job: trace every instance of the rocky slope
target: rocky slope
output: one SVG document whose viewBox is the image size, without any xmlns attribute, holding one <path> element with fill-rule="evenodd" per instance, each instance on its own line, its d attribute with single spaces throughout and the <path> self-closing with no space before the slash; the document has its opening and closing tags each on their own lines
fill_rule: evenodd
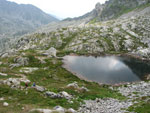
<svg viewBox="0 0 150 113">
<path fill-rule="evenodd" d="M 150 112 L 149 105 L 150 107 L 150 81 L 150 76 L 146 71 L 141 73 L 148 74 L 146 77 L 147 81 L 143 81 L 135 83 L 129 83 L 122 85 L 110 86 L 102 84 L 100 85 L 96 83 L 81 80 L 62 67 L 63 63 L 61 57 L 67 54 L 73 53 L 78 54 L 94 54 L 98 55 L 105 54 L 129 54 L 135 57 L 142 59 L 150 60 L 150 5 L 146 4 L 120 16 L 119 18 L 111 20 L 99 22 L 94 21 L 87 23 L 85 18 L 77 21 L 75 20 L 68 20 L 57 23 L 52 27 L 48 25 L 40 30 L 22 37 L 16 42 L 15 48 L 12 48 L 10 51 L 0 54 L 0 112 L 9 113 L 10 111 L 14 112 L 31 113 L 40 112 L 49 113 L 58 112 L 62 113 L 67 112 L 76 113 L 123 113 L 127 112 L 134 113 L 146 113 Z M 133 65 L 126 62 L 129 66 L 133 67 Z M 95 7 L 99 7 L 98 3 Z M 140 68 L 135 68 L 133 69 L 137 70 Z M 97 12 L 97 17 L 100 16 Z M 25 84 L 28 83 L 28 86 Z"/>
<path fill-rule="evenodd" d="M 57 21 L 59 20 L 52 16 L 50 16 L 50 15 L 43 12 L 43 11 L 36 7 L 32 5 L 18 4 L 4 0 L 0 0 L 0 49 L 1 49 L 6 45 L 8 45 L 4 43 L 7 42 L 11 39 L 8 38 L 13 38 L 33 31 L 39 27 L 43 25 L 48 24 L 48 23 Z"/>
<path fill-rule="evenodd" d="M 149 37 L 150 35 L 149 30 L 150 32 L 150 8 L 148 5 L 147 7 L 136 9 L 129 13 L 124 15 L 117 19 L 108 21 L 94 23 L 92 24 L 87 24 L 73 25 L 69 27 L 63 27 L 53 31 L 49 30 L 49 31 L 45 30 L 45 31 L 35 33 L 32 35 L 27 36 L 18 41 L 17 45 L 17 49 L 24 49 L 24 50 L 28 49 L 32 49 L 36 48 L 41 49 L 46 49 L 50 47 L 54 47 L 59 50 L 62 51 L 70 51 L 82 53 L 119 53 L 119 52 L 135 54 L 141 57 L 145 57 L 149 58 L 150 41 Z M 129 16 L 132 14 L 134 16 Z M 125 18 L 125 15 L 126 15 L 127 18 Z"/>
</svg>

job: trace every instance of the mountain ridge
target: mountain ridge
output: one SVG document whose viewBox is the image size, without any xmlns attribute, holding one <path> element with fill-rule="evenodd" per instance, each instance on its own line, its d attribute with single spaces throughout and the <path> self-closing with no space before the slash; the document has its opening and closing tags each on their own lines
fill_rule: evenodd
<svg viewBox="0 0 150 113">
<path fill-rule="evenodd" d="M 12 39 L 22 35 L 25 34 L 29 33 L 33 31 L 39 27 L 43 25 L 47 24 L 51 22 L 53 22 L 60 21 L 54 17 L 50 16 L 50 15 L 45 13 L 40 9 L 30 4 L 17 4 L 17 3 L 4 0 L 0 0 L 0 46 L 1 50 L 6 44 L 4 43 L 7 42 Z"/>
</svg>

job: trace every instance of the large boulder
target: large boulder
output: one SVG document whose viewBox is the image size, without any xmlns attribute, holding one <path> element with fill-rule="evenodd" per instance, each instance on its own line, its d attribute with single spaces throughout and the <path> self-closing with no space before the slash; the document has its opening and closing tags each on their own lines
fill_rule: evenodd
<svg viewBox="0 0 150 113">
<path fill-rule="evenodd" d="M 15 58 L 14 59 L 14 64 L 10 64 L 11 69 L 12 68 L 16 67 L 25 66 L 29 64 L 29 58 L 25 57 L 17 57 Z"/>
<path fill-rule="evenodd" d="M 36 85 L 35 88 L 36 90 L 40 92 L 44 92 L 45 90 L 45 88 L 41 86 Z"/>
<path fill-rule="evenodd" d="M 72 96 L 67 93 L 68 92 L 63 91 L 59 93 L 56 93 L 48 91 L 44 94 L 46 94 L 46 96 L 53 98 L 64 98 L 68 99 L 68 100 L 72 98 Z"/>
<path fill-rule="evenodd" d="M 67 93 L 68 92 L 63 91 L 59 93 L 61 96 L 67 99 L 71 99 L 73 97 Z"/>
<path fill-rule="evenodd" d="M 22 66 L 28 65 L 29 63 L 29 58 L 25 57 L 16 57 L 14 60 L 14 62 L 21 65 Z"/>
<path fill-rule="evenodd" d="M 0 76 L 7 76 L 7 74 L 3 73 L 0 72 Z"/>
<path fill-rule="evenodd" d="M 80 87 L 78 86 L 77 82 L 73 82 L 73 83 L 68 84 L 66 88 L 72 89 L 78 91 L 85 92 L 90 91 L 85 87 L 84 86 Z"/>
<path fill-rule="evenodd" d="M 61 98 L 63 97 L 59 94 L 57 94 L 53 92 L 48 91 L 44 94 L 46 94 L 46 96 L 48 96 L 52 98 Z"/>
</svg>

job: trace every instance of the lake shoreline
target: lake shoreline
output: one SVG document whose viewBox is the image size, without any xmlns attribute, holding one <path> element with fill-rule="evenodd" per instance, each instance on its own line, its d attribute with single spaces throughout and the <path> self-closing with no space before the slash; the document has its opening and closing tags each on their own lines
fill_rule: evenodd
<svg viewBox="0 0 150 113">
<path fill-rule="evenodd" d="M 90 82 L 95 82 L 99 84 L 100 85 L 116 86 L 126 85 L 129 84 L 138 83 L 142 81 L 146 81 L 146 79 L 149 74 L 144 75 L 144 80 L 137 81 L 131 82 L 123 82 L 112 84 L 110 84 L 102 83 L 91 80 L 88 79 L 82 75 L 75 72 L 71 70 L 67 64 L 65 64 L 65 58 L 64 60 L 65 55 L 62 60 L 63 64 L 62 67 L 73 74 L 73 75 L 77 76 L 80 80 L 84 80 Z M 149 60 L 147 59 L 142 58 L 132 54 L 116 54 L 118 55 L 114 54 L 113 55 L 111 54 L 95 55 L 91 54 L 81 55 L 73 53 L 70 54 L 65 56 L 87 56 L 85 57 L 93 56 L 97 58 L 98 57 L 114 56 L 117 57 L 127 57 L 137 59 L 143 62 L 146 62 L 147 64 L 147 60 L 149 63 Z"/>
</svg>

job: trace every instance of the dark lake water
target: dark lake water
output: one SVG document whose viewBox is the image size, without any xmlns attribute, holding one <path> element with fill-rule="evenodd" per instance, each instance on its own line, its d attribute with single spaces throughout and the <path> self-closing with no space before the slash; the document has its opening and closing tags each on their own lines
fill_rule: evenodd
<svg viewBox="0 0 150 113">
<path fill-rule="evenodd" d="M 113 56 L 97 57 L 97 58 L 92 56 L 86 57 L 88 56 L 65 56 L 64 59 L 65 67 L 69 70 L 82 78 L 93 81 L 106 84 L 115 84 L 120 83 L 131 82 L 140 81 L 144 79 L 144 76 L 150 73 L 150 63 L 145 62 L 145 63 L 140 60 L 134 59 L 136 58 L 122 57 Z"/>
</svg>

